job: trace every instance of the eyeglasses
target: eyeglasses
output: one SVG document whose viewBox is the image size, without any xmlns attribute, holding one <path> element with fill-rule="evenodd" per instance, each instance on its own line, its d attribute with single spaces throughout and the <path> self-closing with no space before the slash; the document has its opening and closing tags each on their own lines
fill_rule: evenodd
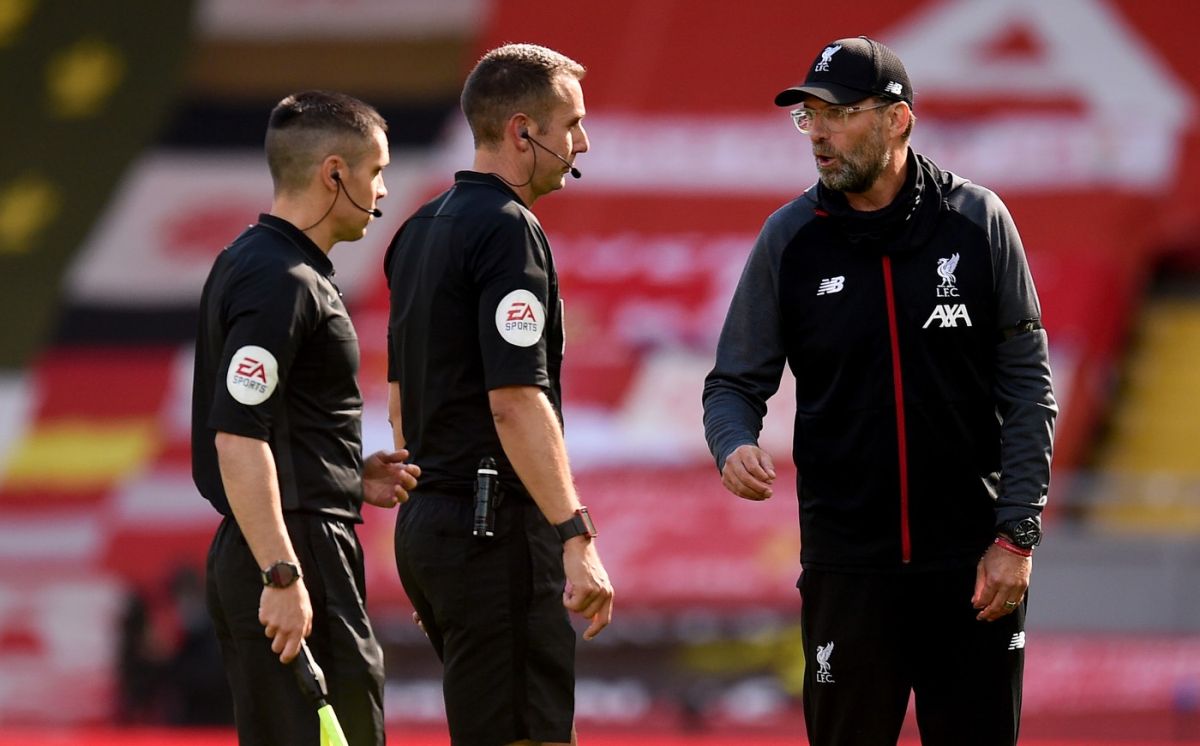
<svg viewBox="0 0 1200 746">
<path fill-rule="evenodd" d="M 797 129 L 803 134 L 811 134 L 818 120 L 822 120 L 827 130 L 834 133 L 841 132 L 847 125 L 851 115 L 889 106 L 897 102 L 884 102 L 870 106 L 830 106 L 823 109 L 798 108 L 790 112 L 793 121 Z"/>
</svg>

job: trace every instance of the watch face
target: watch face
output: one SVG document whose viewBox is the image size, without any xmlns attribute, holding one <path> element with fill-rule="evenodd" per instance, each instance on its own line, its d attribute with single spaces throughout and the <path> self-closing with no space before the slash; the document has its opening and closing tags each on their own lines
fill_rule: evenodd
<svg viewBox="0 0 1200 746">
<path fill-rule="evenodd" d="M 1025 518 L 1011 525 L 1011 531 L 1013 543 L 1024 549 L 1029 549 L 1037 545 L 1041 539 L 1041 530 L 1037 522 L 1031 518 Z"/>
<path fill-rule="evenodd" d="M 284 588 L 289 586 L 299 579 L 300 575 L 299 570 L 294 564 L 284 562 L 280 562 L 273 565 L 264 572 L 264 579 L 266 584 L 278 588 Z"/>
<path fill-rule="evenodd" d="M 581 507 L 578 512 L 579 517 L 581 518 L 586 528 L 586 531 L 589 536 L 593 537 L 597 536 L 597 530 L 588 510 L 586 507 Z"/>
</svg>

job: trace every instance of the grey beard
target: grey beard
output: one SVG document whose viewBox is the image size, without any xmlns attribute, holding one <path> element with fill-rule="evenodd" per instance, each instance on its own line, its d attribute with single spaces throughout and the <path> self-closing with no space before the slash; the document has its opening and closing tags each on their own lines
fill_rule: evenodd
<svg viewBox="0 0 1200 746">
<path fill-rule="evenodd" d="M 844 157 L 841 167 L 831 172 L 818 172 L 822 185 L 831 190 L 855 194 L 867 192 L 891 162 L 891 153 L 886 147 L 885 143 L 881 140 L 869 142 Z"/>
</svg>

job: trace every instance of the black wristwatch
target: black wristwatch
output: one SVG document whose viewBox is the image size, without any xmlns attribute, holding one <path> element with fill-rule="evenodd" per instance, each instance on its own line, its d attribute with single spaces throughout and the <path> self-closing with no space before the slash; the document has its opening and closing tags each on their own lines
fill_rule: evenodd
<svg viewBox="0 0 1200 746">
<path fill-rule="evenodd" d="M 261 572 L 263 585 L 276 588 L 285 588 L 290 586 L 302 577 L 300 568 L 297 564 L 285 561 L 278 561 Z"/>
<path fill-rule="evenodd" d="M 562 543 L 581 534 L 593 539 L 598 535 L 593 521 L 586 506 L 578 508 L 570 519 L 554 526 Z"/>
<path fill-rule="evenodd" d="M 1040 523 L 1036 518 L 1029 517 L 1007 522 L 1001 525 L 998 530 L 1005 535 L 1016 546 L 1022 549 L 1031 550 L 1041 542 L 1042 534 Z"/>
</svg>

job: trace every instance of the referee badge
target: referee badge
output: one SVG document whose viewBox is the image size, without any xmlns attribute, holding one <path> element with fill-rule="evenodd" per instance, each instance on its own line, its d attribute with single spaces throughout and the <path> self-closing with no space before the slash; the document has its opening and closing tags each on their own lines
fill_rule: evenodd
<svg viewBox="0 0 1200 746">
<path fill-rule="evenodd" d="M 251 406 L 261 404 L 271 396 L 278 383 L 278 364 L 276 359 L 267 349 L 253 345 L 248 345 L 242 347 L 235 352 L 230 363 L 226 379 L 227 390 L 234 399 L 240 403 Z"/>
<path fill-rule="evenodd" d="M 511 291 L 498 304 L 495 317 L 496 326 L 502 338 L 510 344 L 521 347 L 531 347 L 540 340 L 545 326 L 546 315 L 543 305 L 533 293 L 524 289 Z"/>
</svg>

